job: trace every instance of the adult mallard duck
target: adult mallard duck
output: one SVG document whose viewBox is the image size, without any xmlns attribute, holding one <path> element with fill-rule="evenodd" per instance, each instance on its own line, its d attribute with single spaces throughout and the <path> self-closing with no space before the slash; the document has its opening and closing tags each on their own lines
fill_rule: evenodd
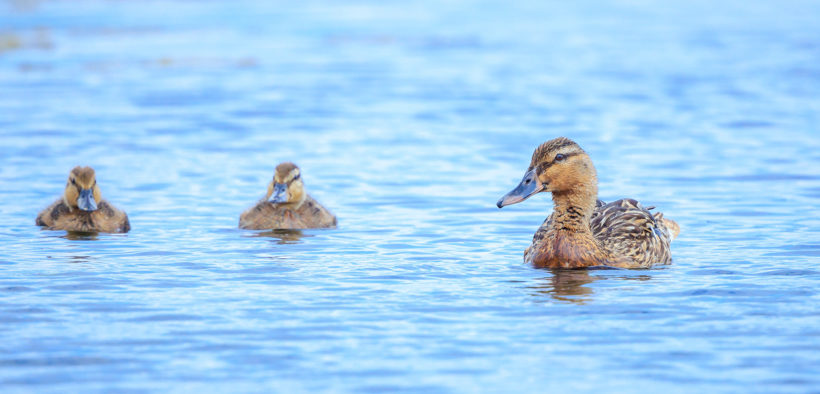
<svg viewBox="0 0 820 394">
<path fill-rule="evenodd" d="M 589 156 L 572 140 L 561 137 L 543 143 L 534 151 L 530 165 L 520 184 L 497 202 L 499 208 L 521 202 L 540 192 L 551 192 L 554 206 L 553 211 L 534 235 L 532 243 L 524 254 L 525 261 L 537 267 L 552 268 L 579 268 L 595 266 L 608 266 L 626 268 L 648 268 L 654 264 L 671 264 L 670 243 L 679 233 L 679 227 L 676 222 L 666 218 L 660 213 L 653 214 L 649 212 L 653 207 L 645 208 L 634 199 L 623 199 L 606 204 L 597 199 L 597 173 Z"/>
<path fill-rule="evenodd" d="M 36 219 L 36 224 L 51 230 L 61 230 L 79 232 L 93 232 L 124 233 L 130 231 L 130 224 L 126 213 L 116 208 L 101 197 L 101 193 L 95 178 L 95 171 L 90 167 L 83 167 L 77 166 L 71 170 L 66 185 L 63 196 L 39 214 Z"/>
<path fill-rule="evenodd" d="M 285 162 L 278 165 L 275 170 L 274 177 L 268 185 L 266 197 L 240 215 L 239 227 L 245 229 L 262 230 L 283 229 L 334 228 L 337 224 L 337 220 L 330 212 L 304 191 L 304 186 L 299 168 L 291 162 Z"/>
</svg>

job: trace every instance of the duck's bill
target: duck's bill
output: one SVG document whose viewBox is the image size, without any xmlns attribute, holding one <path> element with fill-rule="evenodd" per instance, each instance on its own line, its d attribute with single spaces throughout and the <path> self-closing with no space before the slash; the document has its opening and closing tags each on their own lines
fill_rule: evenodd
<svg viewBox="0 0 820 394">
<path fill-rule="evenodd" d="M 94 211 L 98 208 L 95 199 L 94 201 L 93 191 L 92 189 L 82 189 L 80 193 L 77 203 L 80 210 L 87 211 Z"/>
<path fill-rule="evenodd" d="M 527 172 L 517 187 L 505 195 L 497 202 L 497 206 L 501 208 L 505 206 L 515 204 L 523 201 L 535 194 L 536 194 L 544 190 L 542 184 L 539 182 L 534 169 Z"/>
<path fill-rule="evenodd" d="M 269 201 L 273 203 L 283 203 L 287 201 L 287 185 L 280 183 L 274 183 L 274 190 L 273 195 Z"/>
</svg>

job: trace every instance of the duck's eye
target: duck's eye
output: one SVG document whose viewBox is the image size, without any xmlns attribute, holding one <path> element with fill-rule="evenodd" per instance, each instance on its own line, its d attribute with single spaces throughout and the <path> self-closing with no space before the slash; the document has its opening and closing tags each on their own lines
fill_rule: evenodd
<svg viewBox="0 0 820 394">
<path fill-rule="evenodd" d="M 563 154 L 557 154 L 555 157 L 554 161 L 556 162 L 560 162 L 566 159 L 566 156 Z"/>
<path fill-rule="evenodd" d="M 72 178 L 70 181 L 71 181 L 71 184 L 75 185 L 76 184 L 75 179 Z"/>
</svg>

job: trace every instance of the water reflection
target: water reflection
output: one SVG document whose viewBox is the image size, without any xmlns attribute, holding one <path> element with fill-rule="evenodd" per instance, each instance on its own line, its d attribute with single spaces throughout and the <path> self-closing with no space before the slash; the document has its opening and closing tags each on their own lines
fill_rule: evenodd
<svg viewBox="0 0 820 394">
<path fill-rule="evenodd" d="M 533 290 L 533 295 L 540 297 L 544 295 L 548 295 L 553 299 L 566 302 L 578 303 L 582 304 L 592 300 L 593 288 L 584 286 L 601 278 L 594 276 L 590 276 L 588 271 L 584 270 L 553 270 L 553 274 L 548 277 L 538 278 L 536 283 L 528 288 Z"/>
<path fill-rule="evenodd" d="M 154 8 L 134 2 L 61 2 L 14 0 L 17 4 L 42 4 L 29 14 L 16 13 L 0 0 L 0 154 L 5 164 L 0 174 L 0 246 L 0 330 L 6 338 L 0 358 L 0 382 L 16 391 L 150 390 L 159 381 L 170 390 L 244 391 L 278 381 L 286 391 L 467 391 L 537 390 L 590 391 L 605 384 L 609 391 L 680 391 L 682 381 L 695 391 L 808 391 L 819 386 L 816 315 L 820 276 L 815 273 L 820 239 L 817 118 L 820 47 L 819 1 L 795 0 L 788 8 L 769 2 L 677 2 L 660 6 L 645 2 L 523 2 L 358 2 L 157 1 Z M 674 243 L 671 269 L 565 271 L 537 270 L 521 262 L 521 251 L 551 209 L 548 194 L 504 212 L 492 205 L 542 141 L 565 134 L 584 144 L 598 167 L 602 199 L 633 197 L 660 208 L 688 230 Z M 252 231 L 237 229 L 237 216 L 256 200 L 269 176 L 259 165 L 290 158 L 304 167 L 312 194 L 347 223 L 338 230 Z M 73 234 L 36 228 L 33 215 L 54 199 L 69 167 L 86 162 L 98 169 L 104 195 L 132 216 L 135 231 L 124 234 Z M 549 39 L 530 37 L 548 25 Z"/>
<path fill-rule="evenodd" d="M 309 234 L 305 234 L 300 230 L 275 229 L 275 230 L 266 231 L 255 233 L 250 236 L 255 237 L 266 237 L 270 238 L 275 239 L 277 244 L 294 244 L 301 243 L 301 239 L 305 237 L 313 237 Z"/>
<path fill-rule="evenodd" d="M 98 240 L 98 232 L 79 232 L 69 231 L 64 235 L 60 238 L 71 240 Z"/>
<path fill-rule="evenodd" d="M 590 275 L 590 272 L 595 272 L 595 270 L 579 270 L 557 269 L 552 271 L 552 275 L 547 277 L 538 278 L 536 283 L 527 289 L 533 290 L 532 295 L 539 297 L 547 295 L 552 299 L 564 302 L 583 304 L 593 300 L 594 290 L 589 284 L 599 280 L 608 279 L 646 281 L 652 278 L 648 275 L 620 275 L 616 276 L 602 275 Z"/>
<path fill-rule="evenodd" d="M 75 256 L 69 256 L 67 262 L 72 264 L 76 264 L 89 263 L 95 260 L 92 256 L 84 255 L 77 255 Z"/>
</svg>

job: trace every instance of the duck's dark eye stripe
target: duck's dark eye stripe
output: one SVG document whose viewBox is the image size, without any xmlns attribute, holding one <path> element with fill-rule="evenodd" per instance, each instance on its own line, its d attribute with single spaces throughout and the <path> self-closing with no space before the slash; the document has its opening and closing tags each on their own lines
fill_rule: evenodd
<svg viewBox="0 0 820 394">
<path fill-rule="evenodd" d="M 574 156 L 580 154 L 579 152 L 571 152 L 573 153 L 560 154 L 560 153 L 556 155 L 553 162 L 558 162 L 563 161 L 572 156 Z"/>
<path fill-rule="evenodd" d="M 292 178 L 291 181 L 291 182 L 296 180 L 299 179 L 300 179 L 301 174 L 298 174 Z"/>
<path fill-rule="evenodd" d="M 569 153 L 556 155 L 556 157 L 553 161 L 549 162 L 542 163 L 538 165 L 538 172 L 540 173 L 544 171 L 548 168 L 557 163 L 557 162 L 564 161 L 568 158 L 572 156 L 578 155 L 581 153 L 579 152 L 571 152 L 573 153 Z M 559 160 L 558 161 L 558 156 L 560 156 L 563 155 L 563 159 Z"/>
</svg>

